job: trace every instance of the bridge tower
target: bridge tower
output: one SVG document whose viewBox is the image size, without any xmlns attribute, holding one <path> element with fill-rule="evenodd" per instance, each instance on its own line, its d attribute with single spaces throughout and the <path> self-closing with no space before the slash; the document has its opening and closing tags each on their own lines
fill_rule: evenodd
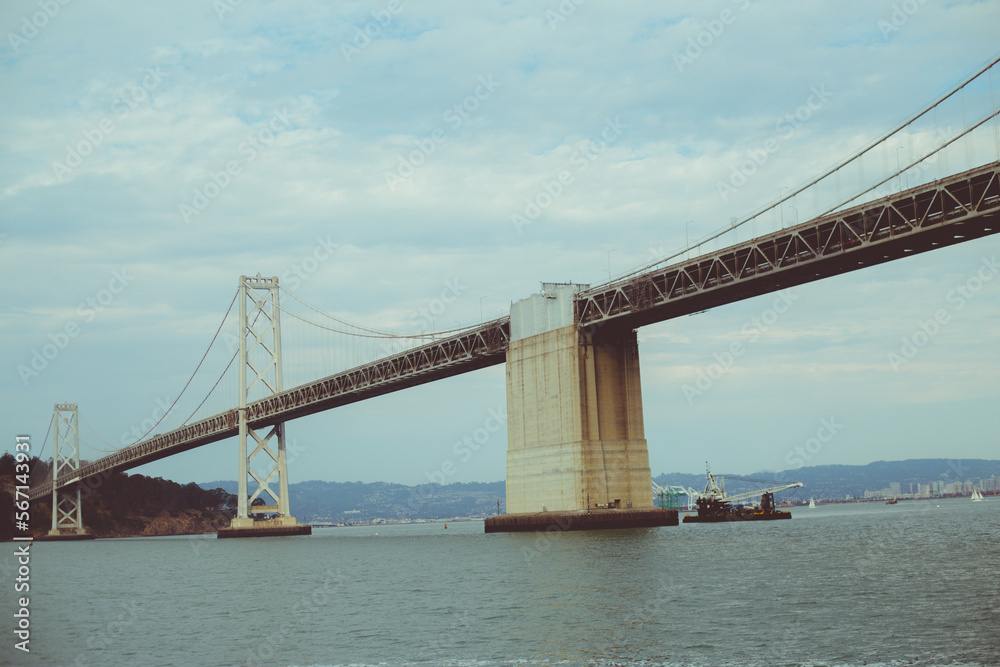
<svg viewBox="0 0 1000 667">
<path fill-rule="evenodd" d="M 51 530 L 45 538 L 50 540 L 89 539 L 94 536 L 86 534 L 82 520 L 82 503 L 79 483 L 57 488 L 56 481 L 64 474 L 79 471 L 80 467 L 79 452 L 79 417 L 77 404 L 57 403 L 54 407 L 54 448 L 52 470 L 52 523 Z"/>
<path fill-rule="evenodd" d="M 506 489 L 508 514 L 486 519 L 486 532 L 587 529 L 671 525 L 678 524 L 677 511 L 654 507 L 651 475 L 643 424 L 637 337 L 634 330 L 617 327 L 580 327 L 576 324 L 575 295 L 587 286 L 543 282 L 542 292 L 511 305 L 507 376 L 508 443 Z"/>
<path fill-rule="evenodd" d="M 297 519 L 290 513 L 284 423 L 251 425 L 248 405 L 253 391 L 269 396 L 282 392 L 282 373 L 279 288 L 278 277 L 265 278 L 259 274 L 254 277 L 241 276 L 238 295 L 239 307 L 239 403 L 238 407 L 239 447 L 238 510 L 229 527 L 218 530 L 218 537 L 243 537 L 311 534 L 311 526 L 298 524 Z M 251 478 L 255 486 L 251 495 L 248 487 Z M 255 518 L 257 514 L 270 515 L 272 518 Z M 259 498 L 265 504 L 254 504 Z"/>
</svg>

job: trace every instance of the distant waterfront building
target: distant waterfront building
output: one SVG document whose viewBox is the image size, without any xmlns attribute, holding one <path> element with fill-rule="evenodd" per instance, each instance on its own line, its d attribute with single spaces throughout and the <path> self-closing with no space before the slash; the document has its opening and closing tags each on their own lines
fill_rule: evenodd
<svg viewBox="0 0 1000 667">
<path fill-rule="evenodd" d="M 897 496 L 901 494 L 901 484 L 898 482 L 890 482 L 890 491 L 891 495 Z"/>
<path fill-rule="evenodd" d="M 931 493 L 931 486 L 928 484 L 920 484 L 919 487 L 919 495 L 922 497 L 930 497 Z"/>
</svg>

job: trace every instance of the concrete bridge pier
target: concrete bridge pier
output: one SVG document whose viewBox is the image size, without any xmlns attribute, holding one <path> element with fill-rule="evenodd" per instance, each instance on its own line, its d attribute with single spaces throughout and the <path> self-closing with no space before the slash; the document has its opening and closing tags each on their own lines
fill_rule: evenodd
<svg viewBox="0 0 1000 667">
<path fill-rule="evenodd" d="M 646 526 L 678 525 L 677 511 L 654 508 L 648 454 L 643 428 L 638 348 L 635 331 L 610 328 L 578 328 L 575 323 L 574 296 L 584 285 L 544 283 L 542 293 L 515 303 L 511 309 L 511 339 L 507 359 L 508 444 L 506 490 L 508 514 L 486 520 L 486 532 L 595 529 Z"/>
</svg>

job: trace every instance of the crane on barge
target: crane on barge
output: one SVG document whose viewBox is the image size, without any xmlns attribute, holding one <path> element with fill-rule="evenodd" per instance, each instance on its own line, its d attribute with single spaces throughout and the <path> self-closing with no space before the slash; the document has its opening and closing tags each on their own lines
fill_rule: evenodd
<svg viewBox="0 0 1000 667">
<path fill-rule="evenodd" d="M 725 490 L 724 477 L 720 477 L 721 484 L 716 479 L 706 463 L 707 479 L 705 491 L 699 494 L 696 501 L 697 515 L 688 515 L 682 520 L 686 523 L 703 523 L 737 521 L 791 519 L 791 512 L 777 510 L 774 500 L 774 493 L 794 488 L 804 487 L 804 483 L 798 482 L 778 485 L 739 494 L 726 495 Z M 732 504 L 760 495 L 760 505 L 753 507 L 740 507 Z"/>
</svg>

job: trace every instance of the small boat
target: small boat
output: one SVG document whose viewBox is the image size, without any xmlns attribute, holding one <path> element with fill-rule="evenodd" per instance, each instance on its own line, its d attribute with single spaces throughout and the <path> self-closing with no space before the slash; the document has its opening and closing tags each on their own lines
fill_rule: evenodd
<svg viewBox="0 0 1000 667">
<path fill-rule="evenodd" d="M 975 502 L 984 501 L 984 498 L 979 490 L 980 489 L 974 489 L 973 494 L 972 492 L 971 500 Z"/>
<path fill-rule="evenodd" d="M 885 504 L 889 505 L 893 505 L 898 503 L 898 501 L 895 497 L 890 499 L 885 500 Z"/>
<path fill-rule="evenodd" d="M 811 508 L 815 508 L 816 506 L 814 499 L 811 498 L 808 506 Z"/>
</svg>

